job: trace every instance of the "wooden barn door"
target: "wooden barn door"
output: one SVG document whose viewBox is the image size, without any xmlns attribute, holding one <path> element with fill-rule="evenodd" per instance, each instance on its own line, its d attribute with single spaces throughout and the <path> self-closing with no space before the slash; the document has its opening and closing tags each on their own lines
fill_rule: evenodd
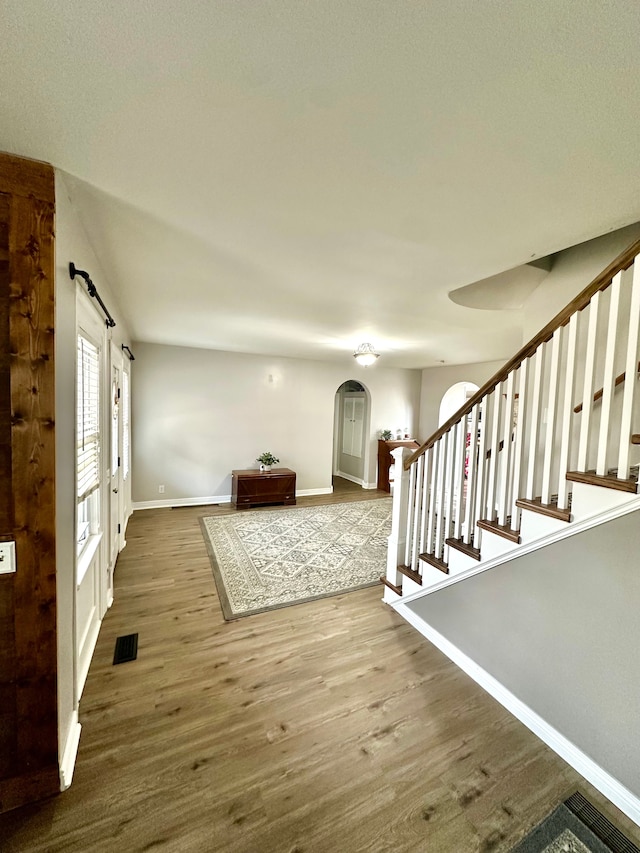
<svg viewBox="0 0 640 853">
<path fill-rule="evenodd" d="M 0 812 L 59 791 L 56 679 L 57 666 L 56 633 L 55 496 L 54 434 L 54 170 L 48 165 L 0 154 L 0 543 L 15 542 L 15 572 L 7 558 L 0 560 Z"/>
</svg>

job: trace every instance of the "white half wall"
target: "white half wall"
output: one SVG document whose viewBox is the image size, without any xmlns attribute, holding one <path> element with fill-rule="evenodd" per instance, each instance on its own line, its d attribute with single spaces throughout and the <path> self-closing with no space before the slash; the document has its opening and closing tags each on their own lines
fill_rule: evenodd
<svg viewBox="0 0 640 853">
<path fill-rule="evenodd" d="M 459 583 L 406 604 L 413 613 L 488 674 L 562 737 L 630 792 L 640 799 L 640 672 L 637 650 L 640 639 L 640 575 L 637 570 L 640 528 L 636 511 L 519 557 Z"/>
<path fill-rule="evenodd" d="M 353 378 L 367 387 L 371 401 L 370 433 L 366 446 L 365 481 L 376 482 L 377 432 L 389 423 L 404 423 L 414 430 L 417 426 L 420 390 L 420 370 L 386 369 L 378 364 L 365 370 L 350 363 L 340 364 L 141 343 L 135 343 L 135 390 L 132 413 L 133 445 L 133 499 L 136 504 L 220 496 L 221 500 L 231 493 L 231 469 L 257 468 L 256 457 L 263 451 L 272 451 L 280 460 L 280 465 L 297 471 L 297 490 L 310 492 L 331 489 L 335 394 L 343 382 Z"/>
</svg>

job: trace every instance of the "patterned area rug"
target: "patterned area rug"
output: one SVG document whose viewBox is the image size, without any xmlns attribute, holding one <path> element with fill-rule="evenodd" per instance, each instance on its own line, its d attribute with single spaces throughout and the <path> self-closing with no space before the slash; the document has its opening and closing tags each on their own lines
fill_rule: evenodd
<svg viewBox="0 0 640 853">
<path fill-rule="evenodd" d="M 230 620 L 268 610 L 347 592 L 377 583 L 386 569 L 387 538 L 391 529 L 391 497 L 321 506 L 263 511 L 239 511 L 231 515 L 201 518 L 201 522 L 225 619 Z"/>
<path fill-rule="evenodd" d="M 546 818 L 520 843 L 512 849 L 512 853 L 640 853 L 635 845 L 614 826 L 580 793 L 576 792 Z"/>
</svg>

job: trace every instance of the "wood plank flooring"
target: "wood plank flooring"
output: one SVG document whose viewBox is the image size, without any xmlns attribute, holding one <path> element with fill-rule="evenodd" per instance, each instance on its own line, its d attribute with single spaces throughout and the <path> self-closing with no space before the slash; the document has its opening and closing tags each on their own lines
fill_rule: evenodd
<svg viewBox="0 0 640 853">
<path fill-rule="evenodd" d="M 81 704 L 82 738 L 72 787 L 54 799 L 0 816 L 0 849 L 5 853 L 156 853 L 350 853 L 354 851 L 408 853 L 467 853 L 505 851 L 571 791 L 579 789 L 630 835 L 634 827 L 550 750 L 384 604 L 378 587 L 224 623 L 197 518 L 232 511 L 223 506 L 135 512 L 115 574 L 116 601 L 105 619 Z M 111 660 L 117 635 L 139 632 L 138 660 L 114 667 Z M 380 497 L 380 492 L 344 489 L 337 495 L 341 501 Z M 299 505 L 328 502 L 326 498 L 301 498 Z"/>
</svg>

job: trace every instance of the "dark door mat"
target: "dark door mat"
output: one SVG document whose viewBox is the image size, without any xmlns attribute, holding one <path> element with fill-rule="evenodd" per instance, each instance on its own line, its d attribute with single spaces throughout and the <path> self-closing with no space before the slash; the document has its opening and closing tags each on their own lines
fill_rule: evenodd
<svg viewBox="0 0 640 853">
<path fill-rule="evenodd" d="M 516 847 L 512 848 L 512 853 L 561 853 L 561 851 L 576 851 L 592 853 L 640 853 L 637 847 L 627 838 L 581 794 L 577 792 L 570 797 L 527 835 Z"/>
<path fill-rule="evenodd" d="M 138 633 L 124 635 L 117 638 L 116 641 L 113 661 L 113 665 L 135 660 L 137 657 L 138 637 Z"/>
</svg>

